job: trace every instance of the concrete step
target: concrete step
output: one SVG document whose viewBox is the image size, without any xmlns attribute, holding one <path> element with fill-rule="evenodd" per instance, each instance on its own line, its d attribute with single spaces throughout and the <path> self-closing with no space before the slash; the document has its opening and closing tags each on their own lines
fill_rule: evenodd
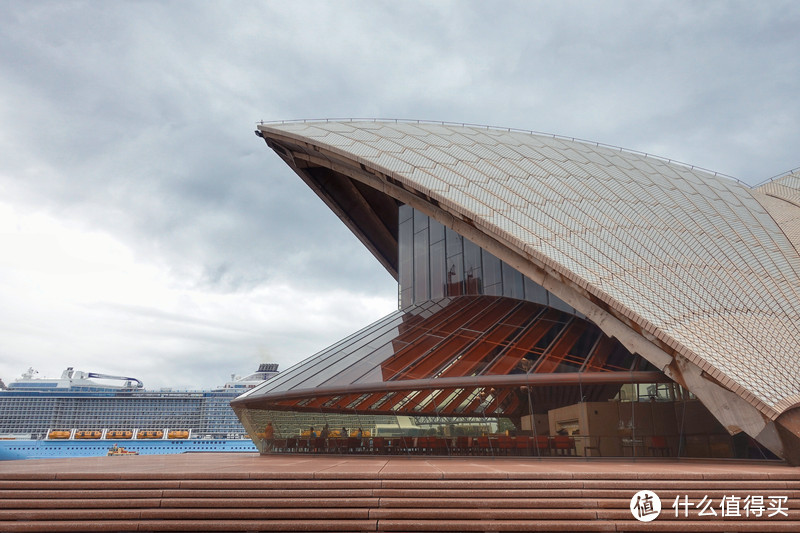
<svg viewBox="0 0 800 533">
<path fill-rule="evenodd" d="M 0 479 L 0 531 L 419 531 L 800 531 L 800 473 L 742 476 L 726 473 L 669 476 L 662 472 L 651 479 L 631 477 L 630 473 L 589 475 L 544 472 L 515 478 L 507 476 L 492 477 L 484 472 L 471 477 L 468 472 L 446 476 L 408 471 L 398 475 L 348 476 L 344 472 L 292 478 L 262 472 L 254 479 L 245 474 L 219 477 L 194 472 L 191 480 L 176 474 L 170 476 L 126 474 L 126 479 L 108 479 L 109 473 L 73 473 L 81 479 L 37 476 L 27 479 L 20 475 Z M 676 516 L 671 506 L 677 495 L 698 501 L 704 496 L 715 500 L 717 513 L 722 496 L 746 497 L 752 495 L 789 497 L 787 516 L 705 518 Z M 662 499 L 662 513 L 655 522 L 637 523 L 629 509 L 631 495 L 642 489 L 654 490 Z"/>
</svg>

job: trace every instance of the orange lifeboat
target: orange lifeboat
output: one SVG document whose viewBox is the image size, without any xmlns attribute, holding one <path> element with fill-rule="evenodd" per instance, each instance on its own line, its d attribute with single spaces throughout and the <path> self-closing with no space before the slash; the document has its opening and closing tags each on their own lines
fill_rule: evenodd
<svg viewBox="0 0 800 533">
<path fill-rule="evenodd" d="M 131 439 L 133 435 L 133 432 L 129 430 L 109 430 L 106 434 L 106 439 Z"/>
<path fill-rule="evenodd" d="M 70 435 L 70 431 L 62 430 L 54 430 L 49 433 L 48 438 L 53 439 L 69 439 Z"/>
<path fill-rule="evenodd" d="M 168 438 L 171 439 L 188 439 L 189 436 L 189 432 L 185 430 L 173 430 L 168 432 Z"/>
<path fill-rule="evenodd" d="M 137 435 L 138 438 L 147 439 L 159 439 L 163 437 L 163 431 L 159 430 L 140 430 Z"/>
<path fill-rule="evenodd" d="M 97 430 L 78 430 L 75 434 L 75 439 L 97 439 L 101 438 L 102 432 Z"/>
</svg>

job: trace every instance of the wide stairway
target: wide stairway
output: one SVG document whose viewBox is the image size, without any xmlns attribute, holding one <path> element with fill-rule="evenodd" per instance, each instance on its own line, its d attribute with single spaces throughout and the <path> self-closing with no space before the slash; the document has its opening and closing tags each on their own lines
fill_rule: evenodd
<svg viewBox="0 0 800 533">
<path fill-rule="evenodd" d="M 513 462 L 484 460 L 463 462 L 463 470 L 451 461 L 446 472 L 436 473 L 409 460 L 405 469 L 396 459 L 394 470 L 373 472 L 354 466 L 325 472 L 247 471 L 236 472 L 198 471 L 183 473 L 136 471 L 135 462 L 126 463 L 124 471 L 110 472 L 107 468 L 62 474 L 0 470 L 0 531 L 357 531 L 800 531 L 800 471 L 788 467 L 771 472 L 691 471 L 691 465 L 665 462 L 658 469 L 651 463 L 637 473 L 624 464 L 598 471 L 581 467 L 553 469 L 543 460 L 542 468 L 520 472 Z M 644 488 L 658 494 L 664 507 L 657 519 L 648 523 L 635 520 L 630 509 L 632 496 Z M 703 502 L 710 502 L 705 512 L 713 516 L 700 516 Z M 676 518 L 675 499 L 681 503 Z"/>
</svg>

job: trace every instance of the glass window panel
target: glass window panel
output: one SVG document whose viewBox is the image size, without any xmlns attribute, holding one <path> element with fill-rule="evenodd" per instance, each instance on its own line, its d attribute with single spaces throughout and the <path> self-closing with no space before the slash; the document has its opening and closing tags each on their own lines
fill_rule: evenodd
<svg viewBox="0 0 800 533">
<path fill-rule="evenodd" d="M 413 286 L 407 288 L 402 290 L 400 294 L 400 301 L 401 309 L 405 309 L 412 305 L 413 305 Z"/>
<path fill-rule="evenodd" d="M 430 247 L 430 273 L 431 299 L 437 299 L 445 296 L 445 277 L 447 269 L 445 254 L 445 241 L 441 238 L 438 242 L 434 242 Z"/>
<path fill-rule="evenodd" d="M 364 381 L 359 379 L 370 373 L 371 370 L 394 355 L 395 351 L 395 347 L 390 341 L 399 334 L 399 330 L 395 328 L 380 338 L 385 341 L 383 345 L 376 349 L 366 350 L 367 356 L 356 361 L 352 358 L 356 357 L 352 354 L 348 359 L 351 365 L 326 383 L 325 386 L 346 385 Z M 379 377 L 378 381 L 382 381 Z"/>
<path fill-rule="evenodd" d="M 415 209 L 413 218 L 414 220 L 414 232 L 418 233 L 428 228 L 428 216 L 422 212 Z"/>
<path fill-rule="evenodd" d="M 297 386 L 303 386 L 308 376 L 315 374 L 332 363 L 329 359 L 337 360 L 341 356 L 341 352 L 348 353 L 364 342 L 381 334 L 388 329 L 396 326 L 397 319 L 403 315 L 399 311 L 389 315 L 344 339 L 323 351 L 310 357 L 288 370 L 277 375 L 257 388 L 261 392 L 289 390 Z"/>
<path fill-rule="evenodd" d="M 502 264 L 503 288 L 503 294 L 508 297 L 519 299 L 524 299 L 523 278 L 522 274 L 504 262 Z"/>
<path fill-rule="evenodd" d="M 574 313 L 574 309 L 551 293 L 548 293 L 549 302 L 549 306 L 564 312 L 570 313 Z"/>
<path fill-rule="evenodd" d="M 491 296 L 503 296 L 503 288 L 502 283 L 497 283 L 492 285 L 485 287 L 484 294 Z"/>
<path fill-rule="evenodd" d="M 485 250 L 482 250 L 483 276 L 483 284 L 487 287 L 502 283 L 502 272 L 501 261 L 493 255 Z M 502 294 L 502 289 L 499 293 Z"/>
<path fill-rule="evenodd" d="M 433 219 L 429 219 L 429 228 L 430 242 L 433 244 L 438 242 L 444 240 L 445 236 L 445 229 L 444 225 Z"/>
<path fill-rule="evenodd" d="M 544 305 L 548 305 L 547 292 L 544 288 L 525 277 L 524 282 L 525 298 L 526 300 Z"/>
<path fill-rule="evenodd" d="M 595 327 L 588 327 L 568 352 L 576 357 L 584 360 L 588 356 L 590 352 L 595 346 L 601 335 L 601 331 Z"/>
<path fill-rule="evenodd" d="M 565 327 L 565 323 L 555 321 L 548 331 L 537 343 L 534 348 L 534 352 L 538 355 L 548 348 L 557 337 L 561 334 Z"/>
<path fill-rule="evenodd" d="M 429 247 L 427 231 L 422 231 L 414 234 L 414 298 L 415 302 L 419 303 L 429 299 L 430 292 L 429 289 Z"/>
<path fill-rule="evenodd" d="M 482 294 L 482 277 L 481 254 L 481 248 L 467 239 L 464 239 L 464 254 L 465 276 L 465 294 Z"/>
<path fill-rule="evenodd" d="M 457 296 L 463 294 L 463 256 L 460 254 L 447 258 L 447 296 Z"/>
<path fill-rule="evenodd" d="M 612 354 L 607 359 L 605 367 L 611 370 L 630 370 L 634 361 L 634 356 L 629 352 L 619 343 Z"/>
<path fill-rule="evenodd" d="M 413 289 L 413 261 L 414 257 L 413 250 L 413 226 L 411 218 L 399 224 L 398 236 L 399 256 L 399 281 L 401 292 L 405 290 Z"/>
<path fill-rule="evenodd" d="M 463 253 L 463 238 L 457 233 L 450 228 L 446 228 L 446 236 L 447 256 L 449 260 L 449 258 Z"/>
<path fill-rule="evenodd" d="M 404 204 L 399 207 L 398 212 L 398 221 L 401 223 L 412 218 L 414 211 L 412 207 L 408 205 Z"/>
</svg>

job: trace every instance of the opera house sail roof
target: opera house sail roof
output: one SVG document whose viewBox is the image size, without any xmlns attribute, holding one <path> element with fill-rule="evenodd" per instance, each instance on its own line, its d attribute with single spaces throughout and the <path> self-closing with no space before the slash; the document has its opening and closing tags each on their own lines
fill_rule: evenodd
<svg viewBox="0 0 800 533">
<path fill-rule="evenodd" d="M 423 294 L 413 287 L 413 267 L 403 267 L 403 217 L 451 231 L 464 240 L 459 251 L 466 257 L 470 245 L 524 281 L 517 300 L 530 302 L 520 316 L 540 316 L 556 308 L 565 327 L 598 328 L 606 342 L 618 343 L 642 363 L 628 359 L 614 370 L 664 376 L 691 391 L 730 433 L 745 432 L 779 455 L 800 462 L 800 176 L 792 174 L 755 189 L 730 178 L 660 158 L 593 143 L 521 131 L 442 123 L 335 120 L 260 124 L 256 133 L 315 191 L 401 284 L 401 310 L 385 319 L 384 333 L 402 314 L 435 321 L 437 299 L 461 295 L 448 290 L 449 270 L 439 279 L 432 268 Z M 302 370 L 325 358 L 322 352 L 234 402 L 234 407 L 301 397 L 301 390 L 327 387 L 334 392 L 318 405 L 340 403 L 349 389 L 348 406 L 397 378 L 386 377 L 386 363 L 396 352 L 363 362 L 361 375 L 343 360 L 315 383 L 300 377 Z M 425 371 L 399 379 L 452 379 L 433 396 L 463 407 L 469 394 L 456 377 L 516 373 L 520 369 L 486 370 L 499 365 L 487 363 L 478 371 L 461 362 L 468 352 L 450 352 L 450 366 L 427 364 Z M 481 289 L 470 293 L 488 306 L 492 297 L 514 294 L 508 281 L 502 293 L 492 293 L 485 266 Z M 596 346 L 580 355 L 580 379 L 589 384 L 588 367 L 597 355 Z M 432 265 L 437 252 L 430 240 L 420 243 L 408 234 L 409 246 L 431 248 L 426 260 Z M 552 365 L 551 379 L 559 365 L 572 348 L 555 346 L 557 363 Z M 383 374 L 366 372 L 383 362 Z M 527 283 L 541 292 L 534 299 Z M 477 319 L 467 314 L 457 319 L 463 322 Z M 437 360 L 447 359 L 447 352 L 439 350 Z M 446 373 L 456 363 L 463 371 Z M 488 327 L 475 335 L 492 335 Z M 495 405 L 514 403 L 496 398 Z M 514 317 L 511 307 L 502 316 Z M 525 332 L 536 327 L 528 320 Z"/>
</svg>

